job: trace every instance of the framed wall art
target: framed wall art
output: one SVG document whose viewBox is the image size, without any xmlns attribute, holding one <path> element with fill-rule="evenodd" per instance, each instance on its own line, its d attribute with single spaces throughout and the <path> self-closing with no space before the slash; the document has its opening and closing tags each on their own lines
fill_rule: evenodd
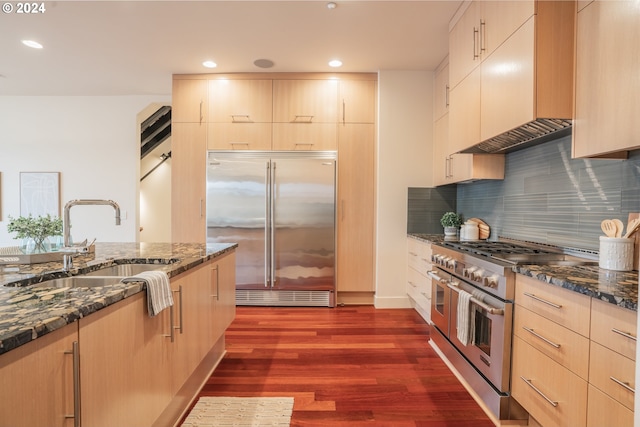
<svg viewBox="0 0 640 427">
<path fill-rule="evenodd" d="M 60 184 L 59 180 L 60 176 L 60 172 L 20 172 L 20 216 L 27 216 L 31 215 L 38 216 L 49 214 L 54 217 L 60 217 Z"/>
</svg>

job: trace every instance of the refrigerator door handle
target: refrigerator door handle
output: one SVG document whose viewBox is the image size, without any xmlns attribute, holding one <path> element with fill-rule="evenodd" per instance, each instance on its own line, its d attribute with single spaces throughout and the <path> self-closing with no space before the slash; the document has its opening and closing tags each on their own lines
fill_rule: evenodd
<svg viewBox="0 0 640 427">
<path fill-rule="evenodd" d="M 271 175 L 270 166 L 270 161 L 266 161 L 265 178 L 265 222 L 264 227 L 265 231 L 264 248 L 264 267 L 265 271 L 264 278 L 264 285 L 266 289 L 270 286 L 270 254 L 269 250 L 270 246 L 270 210 L 271 188 L 271 183 L 270 179 Z"/>
<path fill-rule="evenodd" d="M 271 256 L 270 263 L 270 284 L 272 288 L 276 285 L 275 260 L 275 198 L 276 170 L 276 162 L 271 160 L 270 192 L 270 198 L 269 202 L 270 210 L 269 238 L 270 244 L 270 252 Z"/>
</svg>

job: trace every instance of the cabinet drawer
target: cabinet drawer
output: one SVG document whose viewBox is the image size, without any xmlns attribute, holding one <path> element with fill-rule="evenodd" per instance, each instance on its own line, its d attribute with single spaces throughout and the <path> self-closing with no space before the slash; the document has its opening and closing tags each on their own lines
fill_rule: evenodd
<svg viewBox="0 0 640 427">
<path fill-rule="evenodd" d="M 635 361 L 636 355 L 637 319 L 637 312 L 619 307 L 593 298 L 591 313 L 591 339 L 596 342 L 629 358 Z"/>
<path fill-rule="evenodd" d="M 634 393 L 631 389 L 635 389 L 635 362 L 613 351 L 594 342 L 591 343 L 590 360 L 589 382 L 593 385 L 613 398 L 631 410 L 634 408 Z"/>
<path fill-rule="evenodd" d="M 271 150 L 271 123 L 215 123 L 208 126 L 208 149 L 233 150 Z"/>
<path fill-rule="evenodd" d="M 419 270 L 420 255 L 421 247 L 420 242 L 417 240 L 409 237 L 407 240 L 407 258 L 408 266 L 417 270 Z"/>
<path fill-rule="evenodd" d="M 337 125 L 325 123 L 273 123 L 273 150 L 337 150 Z"/>
<path fill-rule="evenodd" d="M 549 358 L 516 336 L 513 345 L 512 396 L 544 427 L 558 426 L 568 426 L 577 427 L 586 425 L 587 382 Z"/>
<path fill-rule="evenodd" d="M 515 299 L 516 303 L 544 317 L 584 336 L 589 338 L 590 310 L 591 298 L 580 294 L 521 275 L 516 275 L 516 294 Z"/>
<path fill-rule="evenodd" d="M 589 364 L 589 340 L 586 338 L 523 307 L 517 305 L 514 310 L 514 334 L 556 362 L 569 369 L 583 379 L 588 380 Z"/>
<path fill-rule="evenodd" d="M 634 424 L 634 413 L 622 405 L 593 386 L 589 384 L 588 400 L 587 427 L 594 427 L 611 426 L 622 427 L 632 427 Z"/>
</svg>

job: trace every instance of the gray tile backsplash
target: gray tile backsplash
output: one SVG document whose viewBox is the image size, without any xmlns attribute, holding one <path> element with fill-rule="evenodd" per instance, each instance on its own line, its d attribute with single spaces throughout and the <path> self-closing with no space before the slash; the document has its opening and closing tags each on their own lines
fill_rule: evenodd
<svg viewBox="0 0 640 427">
<path fill-rule="evenodd" d="M 443 230 L 439 221 L 443 214 L 448 211 L 456 211 L 456 185 L 450 185 L 436 188 L 408 188 L 408 210 L 407 233 L 442 234 Z"/>
<path fill-rule="evenodd" d="M 606 218 L 619 218 L 626 224 L 629 212 L 640 212 L 640 150 L 631 152 L 628 160 L 582 159 L 571 159 L 571 136 L 560 139 L 512 153 L 506 154 L 505 179 L 501 181 L 480 181 L 457 186 L 457 210 L 464 218 L 479 217 L 492 227 L 491 239 L 496 239 L 500 236 L 541 243 L 592 250 L 599 250 L 600 222 Z"/>
</svg>

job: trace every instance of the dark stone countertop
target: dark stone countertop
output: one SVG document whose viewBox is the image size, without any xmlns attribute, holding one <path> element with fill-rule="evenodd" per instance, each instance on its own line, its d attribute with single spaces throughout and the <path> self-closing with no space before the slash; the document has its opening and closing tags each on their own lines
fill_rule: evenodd
<svg viewBox="0 0 640 427">
<path fill-rule="evenodd" d="M 603 269 L 595 265 L 572 266 L 550 265 L 517 265 L 512 268 L 516 273 L 531 277 L 549 284 L 560 287 L 611 303 L 630 310 L 637 311 L 638 307 L 638 271 L 622 272 Z M 410 234 L 408 236 L 430 243 L 438 243 L 444 240 L 444 235 Z"/>
<path fill-rule="evenodd" d="M 135 243 L 96 243 L 95 253 L 74 256 L 74 268 L 69 272 L 62 271 L 62 262 L 55 262 L 27 265 L 0 265 L 0 355 L 108 306 L 140 292 L 146 288 L 143 282 L 122 283 L 100 287 L 57 288 L 32 285 L 52 279 L 86 273 L 115 264 L 130 263 L 159 264 L 169 277 L 174 277 L 196 266 L 236 248 L 237 244 Z"/>
</svg>

